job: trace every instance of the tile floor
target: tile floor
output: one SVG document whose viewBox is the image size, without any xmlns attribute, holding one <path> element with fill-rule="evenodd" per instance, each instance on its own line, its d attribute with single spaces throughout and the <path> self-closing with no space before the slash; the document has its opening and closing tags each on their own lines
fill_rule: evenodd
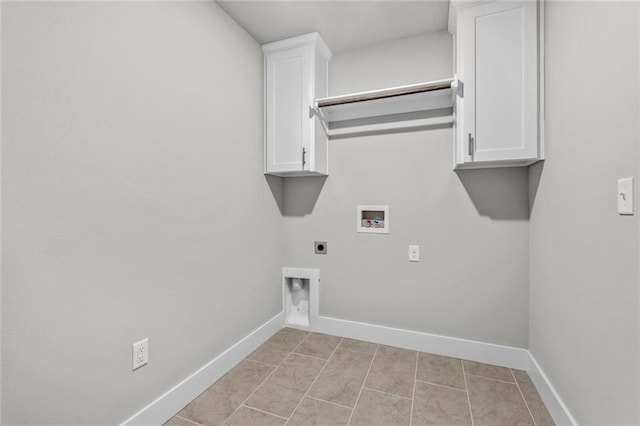
<svg viewBox="0 0 640 426">
<path fill-rule="evenodd" d="M 506 368 L 326 335 L 284 328 L 240 363 L 167 422 L 166 426 L 225 425 L 253 426 L 258 425 L 462 425 L 529 425 L 546 426 L 554 423 L 526 372 Z"/>
</svg>

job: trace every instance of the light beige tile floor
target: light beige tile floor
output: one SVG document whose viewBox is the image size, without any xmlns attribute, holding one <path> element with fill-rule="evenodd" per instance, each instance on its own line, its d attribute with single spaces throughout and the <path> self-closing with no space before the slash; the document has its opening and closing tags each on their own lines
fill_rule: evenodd
<svg viewBox="0 0 640 426">
<path fill-rule="evenodd" d="M 167 422 L 166 426 L 223 425 L 257 426 L 262 425 L 385 425 L 471 425 L 475 426 L 526 425 L 548 426 L 554 423 L 526 372 L 512 369 L 332 336 L 284 328 L 220 379 Z"/>
</svg>

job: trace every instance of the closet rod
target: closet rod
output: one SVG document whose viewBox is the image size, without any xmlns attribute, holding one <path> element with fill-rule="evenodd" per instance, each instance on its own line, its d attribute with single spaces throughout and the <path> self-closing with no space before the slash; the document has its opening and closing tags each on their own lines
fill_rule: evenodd
<svg viewBox="0 0 640 426">
<path fill-rule="evenodd" d="M 316 104 L 318 108 L 328 107 L 353 103 L 376 100 L 413 94 L 422 93 L 446 89 L 450 89 L 454 79 L 450 78 L 426 83 L 422 83 L 397 87 L 388 89 L 364 92 L 346 95 L 327 98 L 317 99 Z"/>
</svg>

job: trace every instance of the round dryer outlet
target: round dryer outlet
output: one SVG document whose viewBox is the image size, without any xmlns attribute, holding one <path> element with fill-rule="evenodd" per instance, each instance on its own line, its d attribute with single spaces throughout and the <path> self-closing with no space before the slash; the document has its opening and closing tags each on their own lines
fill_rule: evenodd
<svg viewBox="0 0 640 426">
<path fill-rule="evenodd" d="M 315 254 L 327 254 L 327 243 L 323 241 L 315 241 L 314 244 L 315 250 Z"/>
</svg>

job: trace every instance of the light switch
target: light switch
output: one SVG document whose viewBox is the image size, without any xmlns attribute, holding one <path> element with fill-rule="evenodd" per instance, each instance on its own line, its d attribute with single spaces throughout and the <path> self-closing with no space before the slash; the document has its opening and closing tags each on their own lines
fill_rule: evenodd
<svg viewBox="0 0 640 426">
<path fill-rule="evenodd" d="M 618 179 L 618 213 L 622 215 L 634 215 L 633 190 L 633 177 Z"/>
</svg>

